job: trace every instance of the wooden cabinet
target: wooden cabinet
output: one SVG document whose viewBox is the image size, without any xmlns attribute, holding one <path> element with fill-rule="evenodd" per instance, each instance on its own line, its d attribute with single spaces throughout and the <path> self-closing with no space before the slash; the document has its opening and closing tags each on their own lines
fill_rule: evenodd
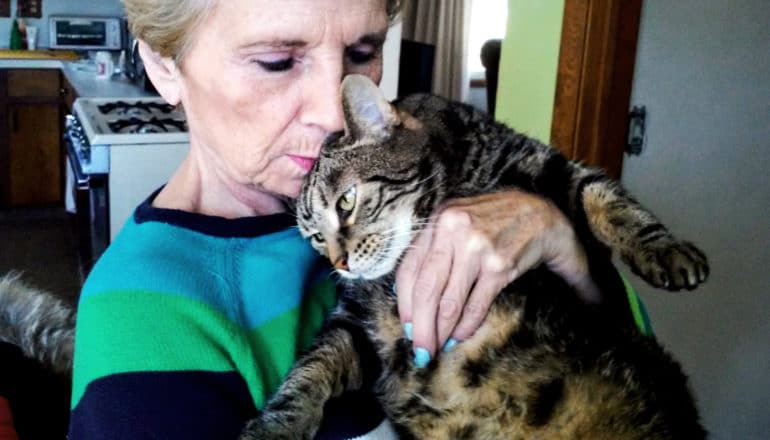
<svg viewBox="0 0 770 440">
<path fill-rule="evenodd" d="M 62 105 L 62 83 L 60 71 L 56 69 L 8 69 L 0 71 L 0 159 L 2 207 L 47 205 L 59 203 L 63 200 L 63 155 L 61 147 Z"/>
</svg>

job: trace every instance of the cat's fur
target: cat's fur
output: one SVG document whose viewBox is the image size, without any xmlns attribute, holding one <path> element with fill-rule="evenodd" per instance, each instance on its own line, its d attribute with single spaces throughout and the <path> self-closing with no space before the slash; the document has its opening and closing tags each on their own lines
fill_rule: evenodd
<svg viewBox="0 0 770 440">
<path fill-rule="evenodd" d="M 477 439 L 693 439 L 706 437 L 679 365 L 651 338 L 620 322 L 603 306 L 585 305 L 566 283 L 542 266 L 523 275 L 498 296 L 481 328 L 470 338 L 418 370 L 412 363 L 412 348 L 402 330 L 392 289 L 393 269 L 416 233 L 441 203 L 450 198 L 477 195 L 516 187 L 547 197 L 571 219 L 590 256 L 609 262 L 606 249 L 617 251 L 633 270 L 653 285 L 674 290 L 693 287 L 707 279 L 708 266 L 702 253 L 690 244 L 676 239 L 657 219 L 627 195 L 619 185 L 600 172 L 569 161 L 552 148 L 516 132 L 467 106 L 428 95 L 410 96 L 391 106 L 365 76 L 347 76 L 342 91 L 346 123 L 345 132 L 328 140 L 296 203 L 299 229 L 321 253 L 342 264 L 340 274 L 352 281 L 314 347 L 298 363 L 259 417 L 247 426 L 241 439 L 273 438 L 310 439 L 319 426 L 324 402 L 346 389 L 372 388 L 403 438 L 436 439 L 472 438 Z M 624 293 L 604 292 L 609 297 Z"/>
<path fill-rule="evenodd" d="M 22 281 L 20 273 L 10 273 L 0 278 L 0 341 L 7 342 L 18 346 L 27 357 L 38 360 L 52 370 L 67 376 L 71 374 L 73 355 L 75 321 L 76 315 L 74 307 L 50 293 L 33 287 Z"/>
</svg>

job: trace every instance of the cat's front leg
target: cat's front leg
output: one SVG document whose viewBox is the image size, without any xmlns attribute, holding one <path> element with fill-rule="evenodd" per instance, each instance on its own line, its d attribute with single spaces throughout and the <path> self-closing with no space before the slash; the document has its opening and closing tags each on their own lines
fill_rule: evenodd
<svg viewBox="0 0 770 440">
<path fill-rule="evenodd" d="M 709 273 L 709 268 L 706 256 L 699 249 L 689 242 L 678 239 L 653 215 L 627 194 L 617 182 L 607 179 L 600 179 L 595 182 L 585 185 L 582 191 L 582 202 L 587 221 L 595 236 L 604 243 L 619 252 L 622 258 L 631 268 L 638 275 L 654 286 L 670 290 L 693 289 L 705 281 Z"/>
<path fill-rule="evenodd" d="M 312 439 L 321 424 L 324 405 L 330 398 L 340 395 L 343 391 L 360 388 L 368 371 L 371 361 L 363 358 L 371 351 L 359 346 L 369 340 L 362 340 L 364 333 L 357 325 L 346 322 L 336 322 L 332 321 L 311 350 L 298 361 L 274 396 L 270 399 L 259 416 L 249 422 L 239 438 L 241 440 L 273 439 L 290 440 Z"/>
</svg>

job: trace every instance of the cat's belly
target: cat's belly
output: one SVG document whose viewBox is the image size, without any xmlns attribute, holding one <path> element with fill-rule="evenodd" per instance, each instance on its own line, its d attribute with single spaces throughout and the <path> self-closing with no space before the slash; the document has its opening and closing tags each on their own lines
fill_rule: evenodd
<svg viewBox="0 0 770 440">
<path fill-rule="evenodd" d="M 596 371 L 577 371 L 571 358 L 561 349 L 547 342 L 550 337 L 542 337 L 549 329 L 523 320 L 532 318 L 531 310 L 525 312 L 526 299 L 508 292 L 509 297 L 497 300 L 483 324 L 472 337 L 459 344 L 450 352 L 441 354 L 424 369 L 414 367 L 411 356 L 411 344 L 405 342 L 397 315 L 380 314 L 381 334 L 390 339 L 383 357 L 386 367 L 384 376 L 377 386 L 385 410 L 395 423 L 407 429 L 416 439 L 509 439 L 514 438 L 537 439 L 605 438 L 624 439 L 623 430 L 607 429 L 600 419 L 604 416 L 618 414 L 629 401 L 621 386 L 607 381 Z"/>
</svg>

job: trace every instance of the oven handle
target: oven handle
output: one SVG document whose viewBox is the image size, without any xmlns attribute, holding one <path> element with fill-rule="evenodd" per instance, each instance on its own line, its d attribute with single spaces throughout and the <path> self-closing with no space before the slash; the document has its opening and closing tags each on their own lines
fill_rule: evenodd
<svg viewBox="0 0 770 440">
<path fill-rule="evenodd" d="M 90 179 L 88 175 L 83 172 L 80 162 L 71 140 L 66 133 L 63 137 L 63 141 L 65 145 L 67 154 L 71 168 L 72 168 L 78 190 L 86 190 L 90 188 Z"/>
</svg>

